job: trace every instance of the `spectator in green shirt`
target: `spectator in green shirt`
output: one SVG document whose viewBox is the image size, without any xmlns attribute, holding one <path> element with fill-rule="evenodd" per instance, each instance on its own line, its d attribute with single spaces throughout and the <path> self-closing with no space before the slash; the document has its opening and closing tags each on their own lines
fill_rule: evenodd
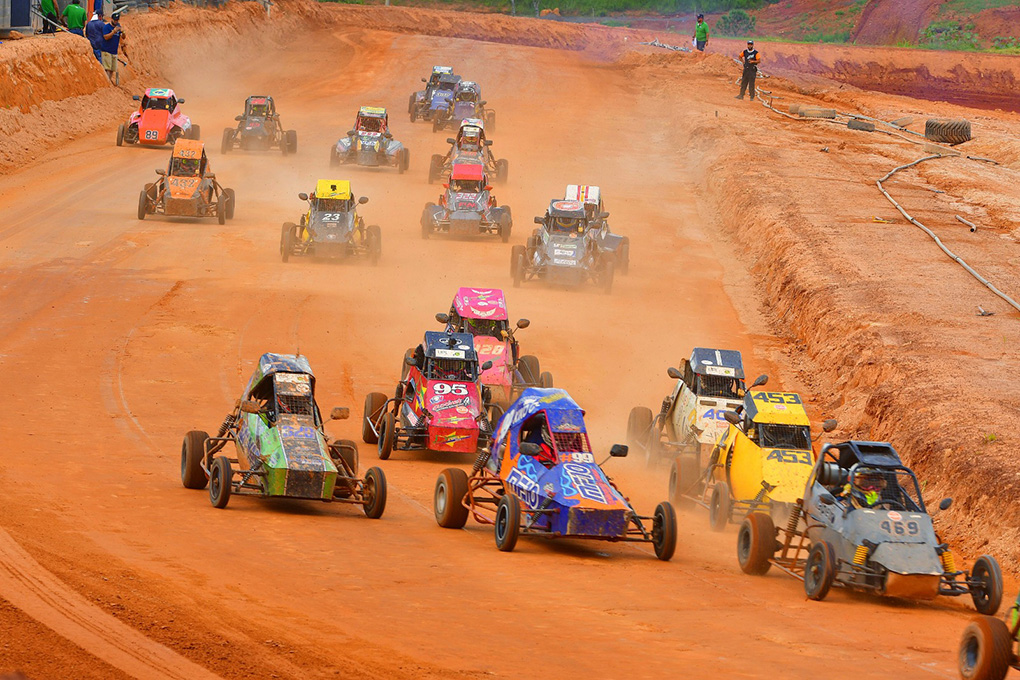
<svg viewBox="0 0 1020 680">
<path fill-rule="evenodd" d="M 80 6 L 80 0 L 71 0 L 71 4 L 66 7 L 62 15 L 65 19 L 65 24 L 70 32 L 80 36 L 84 37 L 84 28 L 86 17 L 86 10 Z"/>
<path fill-rule="evenodd" d="M 694 36 L 693 37 L 697 50 L 703 52 L 708 41 L 709 36 L 707 23 L 704 20 L 704 14 L 697 14 L 697 22 Z"/>
<path fill-rule="evenodd" d="M 42 31 L 45 35 L 55 33 L 59 20 L 55 0 L 41 0 L 40 7 L 42 13 L 45 18 Z"/>
</svg>

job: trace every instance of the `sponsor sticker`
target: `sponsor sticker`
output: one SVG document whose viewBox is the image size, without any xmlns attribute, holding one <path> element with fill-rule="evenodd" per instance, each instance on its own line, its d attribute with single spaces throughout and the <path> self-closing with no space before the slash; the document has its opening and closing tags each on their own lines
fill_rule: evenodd
<svg viewBox="0 0 1020 680">
<path fill-rule="evenodd" d="M 902 514 L 896 511 L 888 511 L 888 518 L 893 521 L 897 522 L 902 520 Z"/>
<path fill-rule="evenodd" d="M 566 259 L 554 258 L 552 262 L 556 265 L 565 266 L 576 266 L 577 262 L 576 260 L 570 260 Z"/>
<path fill-rule="evenodd" d="M 434 413 L 452 409 L 459 407 L 468 407 L 471 403 L 470 397 L 464 397 L 463 399 L 451 401 L 434 406 L 431 410 Z"/>
<path fill-rule="evenodd" d="M 435 352 L 436 357 L 439 358 L 465 359 L 466 355 L 465 351 L 461 349 L 446 349 L 438 348 Z"/>
<path fill-rule="evenodd" d="M 606 503 L 606 498 L 604 493 L 597 481 L 590 468 L 584 465 L 571 462 L 563 464 L 563 468 L 577 489 L 580 496 L 586 499 L 602 504 Z"/>
<path fill-rule="evenodd" d="M 710 365 L 705 367 L 705 372 L 710 375 L 733 377 L 735 374 L 734 368 Z"/>
<path fill-rule="evenodd" d="M 278 382 L 289 383 L 309 383 L 309 377 L 303 374 L 289 373 L 279 373 L 275 376 Z"/>
</svg>

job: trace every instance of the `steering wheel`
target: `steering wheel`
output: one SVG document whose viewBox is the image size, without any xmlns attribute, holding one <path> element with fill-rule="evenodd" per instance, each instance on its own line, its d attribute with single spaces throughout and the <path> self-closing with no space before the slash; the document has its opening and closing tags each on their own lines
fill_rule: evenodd
<svg viewBox="0 0 1020 680">
<path fill-rule="evenodd" d="M 901 502 L 891 499 L 881 499 L 874 504 L 869 508 L 876 509 L 896 510 L 907 511 L 907 509 Z"/>
</svg>

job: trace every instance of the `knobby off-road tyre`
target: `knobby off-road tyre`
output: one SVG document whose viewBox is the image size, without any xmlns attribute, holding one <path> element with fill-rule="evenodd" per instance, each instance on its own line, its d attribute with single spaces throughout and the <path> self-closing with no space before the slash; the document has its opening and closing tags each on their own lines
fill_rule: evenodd
<svg viewBox="0 0 1020 680">
<path fill-rule="evenodd" d="M 464 527 L 469 515 L 469 510 L 462 502 L 468 492 L 468 476 L 464 471 L 458 468 L 447 468 L 442 471 L 437 479 L 434 494 L 434 514 L 438 525 L 444 528 L 460 529 Z"/>
<path fill-rule="evenodd" d="M 233 138 L 234 130 L 231 128 L 226 128 L 223 132 L 221 147 L 221 153 L 226 154 L 233 150 Z"/>
<path fill-rule="evenodd" d="M 118 128 L 117 134 L 116 141 L 117 146 L 123 146 L 125 131 L 125 127 L 123 123 L 121 123 Z"/>
<path fill-rule="evenodd" d="M 618 264 L 619 272 L 624 275 L 628 274 L 629 270 L 629 237 L 624 237 L 620 245 Z"/>
<path fill-rule="evenodd" d="M 201 490 L 207 486 L 208 477 L 201 464 L 203 459 L 205 442 L 209 439 L 209 435 L 203 431 L 188 431 L 182 443 L 181 462 L 181 480 L 184 488 Z"/>
<path fill-rule="evenodd" d="M 523 355 L 518 361 L 518 370 L 524 383 L 528 386 L 540 386 L 541 374 L 539 359 L 533 355 Z"/>
<path fill-rule="evenodd" d="M 511 492 L 501 498 L 497 506 L 494 531 L 496 545 L 499 550 L 505 552 L 513 551 L 519 538 L 521 513 L 519 500 Z"/>
<path fill-rule="evenodd" d="M 1003 593 L 1003 582 L 1001 570 L 996 560 L 991 555 L 982 555 L 975 562 L 971 572 L 971 579 L 984 582 L 984 587 L 979 589 L 971 588 L 971 594 L 976 610 L 981 614 L 992 616 L 996 614 L 1000 606 Z"/>
<path fill-rule="evenodd" d="M 217 197 L 216 208 L 216 214 L 219 225 L 224 225 L 226 223 L 227 215 L 227 197 L 222 193 Z"/>
<path fill-rule="evenodd" d="M 137 214 L 137 218 L 140 220 L 144 220 L 146 215 L 148 212 L 148 198 L 146 190 L 142 190 L 140 193 Z"/>
<path fill-rule="evenodd" d="M 615 275 L 615 263 L 612 259 L 604 263 L 601 275 L 600 285 L 603 293 L 608 295 L 612 293 L 612 291 Z"/>
<path fill-rule="evenodd" d="M 378 455 L 381 460 L 387 460 L 390 456 L 392 452 L 395 435 L 396 420 L 392 411 L 387 411 L 384 415 L 381 423 L 378 444 Z"/>
<path fill-rule="evenodd" d="M 297 152 L 297 132 L 294 130 L 288 130 L 285 134 L 285 139 L 289 152 L 293 154 Z"/>
<path fill-rule="evenodd" d="M 875 123 L 858 119 L 850 119 L 846 125 L 850 129 L 871 132 L 875 131 L 876 128 Z"/>
<path fill-rule="evenodd" d="M 365 502 L 362 507 L 367 518 L 378 519 L 383 515 L 387 500 L 387 485 L 385 476 L 382 469 L 378 467 L 371 467 L 366 473 L 363 484 L 363 498 Z"/>
<path fill-rule="evenodd" d="M 363 414 L 362 438 L 365 443 L 370 444 L 378 444 L 378 437 L 371 427 L 371 424 L 385 404 L 387 400 L 386 395 L 382 393 L 374 392 L 366 396 Z"/>
<path fill-rule="evenodd" d="M 641 406 L 632 408 L 628 417 L 627 432 L 627 437 L 628 445 L 633 449 L 647 447 L 653 420 L 653 415 L 651 409 Z"/>
<path fill-rule="evenodd" d="M 713 531 L 721 532 L 727 527 L 732 513 L 732 502 L 728 485 L 725 481 L 719 481 L 713 486 L 709 508 L 709 515 L 710 525 Z"/>
<path fill-rule="evenodd" d="M 288 262 L 290 256 L 293 250 L 293 245 L 295 226 L 293 223 L 286 223 L 282 226 L 281 233 L 281 244 L 280 246 L 281 258 L 284 263 Z"/>
<path fill-rule="evenodd" d="M 550 389 L 554 387 L 554 383 L 553 378 L 551 372 L 542 372 L 540 375 L 539 385 L 544 389 Z"/>
<path fill-rule="evenodd" d="M 836 573 L 836 560 L 834 550 L 831 544 L 825 541 L 820 541 L 812 546 L 805 565 L 804 576 L 804 586 L 806 595 L 810 599 L 820 601 L 826 597 L 834 581 Z"/>
<path fill-rule="evenodd" d="M 234 190 L 230 188 L 225 188 L 223 192 L 227 199 L 226 208 L 226 219 L 231 220 L 234 218 L 234 214 L 236 201 L 236 195 Z"/>
<path fill-rule="evenodd" d="M 770 559 L 775 555 L 776 541 L 776 533 L 774 523 L 769 515 L 755 512 L 746 517 L 741 524 L 737 539 L 737 555 L 739 566 L 744 573 L 751 575 L 764 575 L 771 569 Z"/>
<path fill-rule="evenodd" d="M 416 95 L 417 94 L 413 93 L 409 96 L 408 113 L 413 114 L 415 110 L 416 99 Z M 412 115 L 411 122 L 414 122 L 414 116 Z"/>
<path fill-rule="evenodd" d="M 688 510 L 694 507 L 694 502 L 690 497 L 699 476 L 698 462 L 695 456 L 688 454 L 683 454 L 675 458 L 671 466 L 669 482 L 669 496 L 671 503 L 682 510 Z"/>
<path fill-rule="evenodd" d="M 495 166 L 496 174 L 495 181 L 501 184 L 508 182 L 509 162 L 505 159 L 498 159 Z"/>
<path fill-rule="evenodd" d="M 366 235 L 368 254 L 370 261 L 372 265 L 377 265 L 381 255 L 381 230 L 379 226 L 375 225 L 368 226 Z"/>
<path fill-rule="evenodd" d="M 231 493 L 232 472 L 229 460 L 224 456 L 218 456 L 214 459 L 210 469 L 209 489 L 210 501 L 214 507 L 221 509 L 225 508 L 229 501 Z"/>
<path fill-rule="evenodd" d="M 432 154 L 430 161 L 428 180 L 428 184 L 432 184 L 441 177 L 444 161 L 444 156 L 437 154 Z"/>
<path fill-rule="evenodd" d="M 654 550 L 657 558 L 663 561 L 669 561 L 674 554 L 677 540 L 677 523 L 675 510 L 669 502 L 662 502 L 656 507 L 653 517 L 652 537 Z"/>
<path fill-rule="evenodd" d="M 524 246 L 516 245 L 512 246 L 510 258 L 510 273 L 511 277 L 516 279 L 517 273 L 517 268 L 518 260 L 524 256 L 526 251 Z"/>
<path fill-rule="evenodd" d="M 503 243 L 508 243 L 510 239 L 512 230 L 512 220 L 508 212 L 504 212 L 499 219 L 499 234 Z"/>
<path fill-rule="evenodd" d="M 958 669 L 963 680 L 1004 680 L 1009 670 L 1013 654 L 1012 649 L 1013 644 L 1008 627 L 1002 620 L 991 616 L 981 616 L 972 619 L 963 633 L 958 654 Z"/>
<path fill-rule="evenodd" d="M 421 235 L 423 240 L 428 240 L 433 232 L 432 224 L 432 219 L 433 209 L 436 207 L 434 203 L 428 202 L 423 210 L 421 221 Z"/>
<path fill-rule="evenodd" d="M 954 145 L 972 140 L 970 121 L 963 119 L 927 119 L 925 127 L 925 138 L 933 142 L 946 143 Z"/>
</svg>

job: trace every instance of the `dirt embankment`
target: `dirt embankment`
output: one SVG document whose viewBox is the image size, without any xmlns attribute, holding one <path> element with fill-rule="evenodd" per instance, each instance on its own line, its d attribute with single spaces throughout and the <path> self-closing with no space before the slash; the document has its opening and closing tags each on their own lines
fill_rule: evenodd
<svg viewBox="0 0 1020 680">
<path fill-rule="evenodd" d="M 937 16 L 942 0 L 899 0 L 895 2 L 880 0 L 870 0 L 865 7 L 851 37 L 854 42 L 861 44 L 894 45 L 906 42 L 916 44 L 921 33 Z"/>
</svg>

